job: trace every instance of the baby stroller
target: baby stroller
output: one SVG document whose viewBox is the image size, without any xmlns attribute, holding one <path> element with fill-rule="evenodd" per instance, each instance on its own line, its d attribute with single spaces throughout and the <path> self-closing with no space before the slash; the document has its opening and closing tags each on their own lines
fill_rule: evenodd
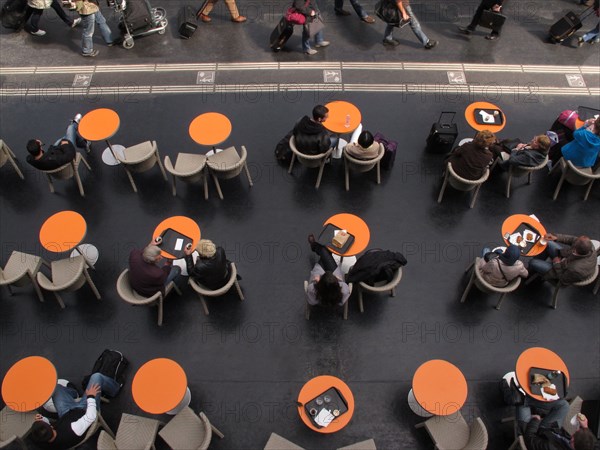
<svg viewBox="0 0 600 450">
<path fill-rule="evenodd" d="M 114 7 L 115 11 L 121 15 L 119 26 L 123 36 L 123 40 L 122 44 L 125 49 L 131 49 L 134 45 L 134 38 L 145 36 L 155 33 L 164 34 L 168 23 L 165 9 L 161 8 L 152 8 L 148 0 L 107 0 L 110 7 Z"/>
</svg>

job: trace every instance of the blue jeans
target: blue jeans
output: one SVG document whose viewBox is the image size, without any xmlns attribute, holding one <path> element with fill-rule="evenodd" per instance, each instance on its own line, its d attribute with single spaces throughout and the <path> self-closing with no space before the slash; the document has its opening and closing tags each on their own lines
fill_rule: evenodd
<svg viewBox="0 0 600 450">
<path fill-rule="evenodd" d="M 553 262 L 545 260 L 548 258 L 552 259 L 560 255 L 561 245 L 553 241 L 548 241 L 546 249 L 540 254 L 534 257 L 529 263 L 528 270 L 543 275 L 550 271 L 553 266 Z"/>
<path fill-rule="evenodd" d="M 68 412 L 75 409 L 81 409 L 85 410 L 87 407 L 87 403 L 84 398 L 79 398 L 79 393 L 73 388 L 57 385 L 52 397 L 53 402 L 59 418 Z M 99 384 L 101 388 L 101 392 L 96 395 L 96 406 L 99 411 L 101 403 L 100 397 L 103 392 L 112 398 L 117 395 L 121 387 L 115 380 L 100 373 L 94 373 L 90 378 L 86 389 L 95 384 Z"/>
<path fill-rule="evenodd" d="M 179 266 L 173 265 L 171 268 L 170 272 L 165 282 L 165 287 L 172 281 L 174 281 L 181 273 L 181 269 Z"/>
<path fill-rule="evenodd" d="M 528 423 L 531 419 L 531 407 L 535 408 L 540 413 L 545 415 L 540 423 L 540 427 L 549 428 L 554 421 L 561 427 L 566 416 L 569 410 L 569 405 L 567 401 L 563 399 L 555 400 L 557 401 L 545 402 L 526 396 L 524 402 L 524 404 L 519 406 L 517 410 L 517 420 L 521 422 Z"/>
<path fill-rule="evenodd" d="M 78 123 L 72 122 L 68 127 L 65 133 L 65 135 L 57 140 L 54 145 L 58 146 L 63 139 L 70 141 L 74 146 L 81 148 L 85 148 L 87 144 L 87 141 L 81 137 L 78 133 Z"/>
<path fill-rule="evenodd" d="M 83 28 L 82 37 L 82 53 L 87 54 L 91 53 L 93 50 L 93 36 L 95 29 L 95 23 L 97 23 L 104 40 L 107 44 L 113 42 L 112 33 L 106 22 L 106 20 L 100 11 L 93 14 L 85 15 L 81 15 Z"/>
<path fill-rule="evenodd" d="M 302 39 L 302 48 L 305 53 L 307 51 L 311 49 L 310 42 L 310 36 L 308 30 L 306 26 L 303 26 Z M 324 41 L 323 32 L 324 31 L 319 31 L 314 36 L 316 44 L 319 44 Z"/>
<path fill-rule="evenodd" d="M 350 2 L 356 13 L 361 19 L 367 17 L 368 15 L 362 6 L 362 5 L 359 4 L 357 0 L 350 0 Z M 343 8 L 344 0 L 335 0 L 334 5 L 334 10 L 337 11 L 341 11 Z"/>
<path fill-rule="evenodd" d="M 423 45 L 427 44 L 429 40 L 422 30 L 420 24 L 418 20 L 414 14 L 409 4 L 404 4 L 404 8 L 406 12 L 410 18 L 410 26 L 412 30 L 416 37 L 420 40 Z M 391 24 L 387 24 L 384 34 L 384 39 L 389 40 L 393 39 L 393 31 L 395 27 Z"/>
<path fill-rule="evenodd" d="M 593 29 L 587 33 L 582 37 L 585 42 L 589 42 L 593 40 L 598 40 L 598 39 L 600 32 L 600 22 L 599 22 L 594 29 Z"/>
</svg>

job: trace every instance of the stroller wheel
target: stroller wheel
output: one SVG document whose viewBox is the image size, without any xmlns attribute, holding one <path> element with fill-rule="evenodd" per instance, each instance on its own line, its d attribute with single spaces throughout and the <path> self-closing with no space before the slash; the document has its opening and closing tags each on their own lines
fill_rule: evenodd
<svg viewBox="0 0 600 450">
<path fill-rule="evenodd" d="M 130 35 L 126 36 L 125 37 L 122 44 L 125 49 L 130 49 L 134 47 L 134 40 L 132 36 Z"/>
</svg>

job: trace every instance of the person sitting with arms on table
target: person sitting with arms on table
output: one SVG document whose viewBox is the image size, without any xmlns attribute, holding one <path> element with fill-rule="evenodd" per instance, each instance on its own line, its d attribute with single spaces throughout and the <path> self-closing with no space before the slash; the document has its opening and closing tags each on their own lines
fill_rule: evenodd
<svg viewBox="0 0 600 450">
<path fill-rule="evenodd" d="M 296 148 L 303 154 L 314 155 L 325 153 L 329 148 L 334 147 L 337 143 L 337 137 L 332 137 L 322 123 L 328 118 L 329 109 L 322 105 L 316 105 L 313 109 L 312 114 L 312 118 L 308 116 L 304 116 L 295 126 L 293 130 L 293 135 L 295 139 Z"/>
<path fill-rule="evenodd" d="M 559 424 L 555 422 L 554 427 L 550 428 L 543 428 L 540 426 L 543 421 L 539 415 L 531 415 L 531 419 L 527 424 L 524 435 L 525 444 L 528 450 L 595 450 L 596 439 L 588 427 L 588 421 L 586 417 L 582 415 L 577 417 L 579 424 L 579 428 L 573 435 L 569 437 L 568 433 L 560 428 Z"/>
<path fill-rule="evenodd" d="M 502 252 L 500 249 L 492 253 L 488 247 L 483 250 L 484 257 L 480 259 L 477 268 L 480 272 L 484 280 L 493 286 L 501 288 L 507 286 L 513 280 L 518 277 L 527 278 L 529 273 L 520 259 L 520 248 L 514 245 L 510 245 Z"/>
<path fill-rule="evenodd" d="M 215 290 L 219 289 L 229 282 L 231 262 L 227 260 L 224 249 L 220 246 L 216 246 L 213 242 L 207 239 L 201 239 L 194 250 L 198 252 L 198 256 L 194 263 L 193 255 L 194 249 L 189 247 L 184 250 L 187 269 L 189 276 L 202 285 L 210 289 Z"/>
<path fill-rule="evenodd" d="M 344 147 L 345 152 L 352 157 L 362 160 L 367 160 L 372 159 L 378 156 L 380 147 L 380 143 L 374 140 L 372 133 L 366 130 L 361 132 L 360 133 L 356 141 L 354 141 L 354 134 L 352 137 L 351 142 Z"/>
<path fill-rule="evenodd" d="M 30 436 L 32 440 L 43 448 L 62 450 L 75 447 L 84 440 L 86 432 L 96 420 L 101 403 L 100 399 L 103 392 L 110 397 L 117 396 L 121 386 L 117 381 L 100 373 L 93 373 L 90 378 L 86 388 L 84 398 L 79 398 L 79 394 L 73 387 L 57 385 L 52 397 L 53 402 L 58 414 L 58 420 L 52 421 L 38 413 L 30 430 Z"/>
<path fill-rule="evenodd" d="M 319 260 L 315 265 L 311 271 L 307 293 L 308 304 L 313 305 L 329 306 L 331 307 L 344 305 L 347 301 L 350 295 L 349 285 L 344 280 L 344 276 L 340 268 L 336 263 L 330 251 L 324 246 L 316 241 L 314 235 L 310 234 L 308 240 L 312 251 L 319 255 Z"/>
<path fill-rule="evenodd" d="M 478 132 L 473 140 L 458 147 L 453 150 L 445 161 L 444 167 L 450 162 L 455 173 L 460 177 L 470 180 L 477 180 L 482 177 L 494 158 L 494 154 L 489 148 L 497 142 L 496 137 L 490 130 L 483 130 Z"/>
<path fill-rule="evenodd" d="M 500 154 L 502 161 L 498 164 L 500 168 L 506 170 L 509 166 L 520 167 L 533 167 L 538 166 L 544 162 L 545 160 L 551 145 L 551 139 L 546 135 L 538 135 L 533 138 L 530 143 L 527 144 L 523 143 L 517 144 L 515 148 L 507 152 L 505 146 Z"/>
<path fill-rule="evenodd" d="M 160 291 L 165 295 L 165 287 L 181 273 L 180 267 L 172 265 L 172 261 L 167 259 L 164 267 L 159 267 L 158 262 L 163 259 L 160 248 L 157 246 L 155 241 L 151 241 L 150 244 L 143 249 L 134 249 L 130 252 L 129 261 L 129 280 L 132 288 L 140 295 L 146 297 L 150 297 Z"/>
<path fill-rule="evenodd" d="M 595 166 L 598 162 L 598 156 L 600 152 L 600 117 L 586 120 L 581 127 L 574 131 L 572 141 L 562 146 L 561 155 L 565 160 L 570 161 L 577 167 L 586 168 Z"/>
<path fill-rule="evenodd" d="M 542 275 L 547 280 L 557 280 L 564 285 L 568 285 L 585 280 L 593 274 L 596 268 L 597 262 L 597 254 L 589 237 L 585 236 L 579 237 L 559 234 L 555 235 L 548 233 L 543 237 L 547 242 L 547 247 L 542 253 L 534 257 L 529 263 L 528 271 Z M 549 257 L 552 261 L 546 261 Z"/>
</svg>

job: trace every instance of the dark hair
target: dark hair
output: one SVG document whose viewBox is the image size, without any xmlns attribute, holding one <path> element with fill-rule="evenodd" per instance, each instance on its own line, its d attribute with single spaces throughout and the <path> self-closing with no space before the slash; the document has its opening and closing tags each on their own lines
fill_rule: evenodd
<svg viewBox="0 0 600 450">
<path fill-rule="evenodd" d="M 473 144 L 480 149 L 484 149 L 487 148 L 495 142 L 496 142 L 496 137 L 491 131 L 487 130 L 480 130 L 475 136 L 473 140 Z"/>
<path fill-rule="evenodd" d="M 322 105 L 317 105 L 313 108 L 312 115 L 314 120 L 316 121 L 324 119 L 326 115 L 327 115 L 329 111 L 328 108 Z"/>
<path fill-rule="evenodd" d="M 591 253 L 593 249 L 593 245 L 589 237 L 585 236 L 579 236 L 573 244 L 573 248 L 578 255 L 587 255 Z"/>
<path fill-rule="evenodd" d="M 587 428 L 582 428 L 573 434 L 573 444 L 575 450 L 593 450 L 596 440 L 592 432 Z"/>
<path fill-rule="evenodd" d="M 47 423 L 40 420 L 36 420 L 32 425 L 30 431 L 30 436 L 33 441 L 37 443 L 47 443 L 52 439 L 53 435 L 53 430 L 51 426 Z"/>
<path fill-rule="evenodd" d="M 594 123 L 594 132 L 596 135 L 600 135 L 600 116 L 598 117 L 597 117 Z"/>
<path fill-rule="evenodd" d="M 371 132 L 370 132 L 366 130 L 361 132 L 358 138 L 358 143 L 361 147 L 366 148 L 370 147 L 373 143 L 374 142 L 374 138 Z"/>
<path fill-rule="evenodd" d="M 28 152 L 33 156 L 37 156 L 39 153 L 41 149 L 41 147 L 39 143 L 36 139 L 30 139 L 27 143 L 26 147 Z"/>
<path fill-rule="evenodd" d="M 342 293 L 338 278 L 331 272 L 326 271 L 315 285 L 316 297 L 321 305 L 326 306 L 336 306 L 342 301 Z"/>
</svg>

